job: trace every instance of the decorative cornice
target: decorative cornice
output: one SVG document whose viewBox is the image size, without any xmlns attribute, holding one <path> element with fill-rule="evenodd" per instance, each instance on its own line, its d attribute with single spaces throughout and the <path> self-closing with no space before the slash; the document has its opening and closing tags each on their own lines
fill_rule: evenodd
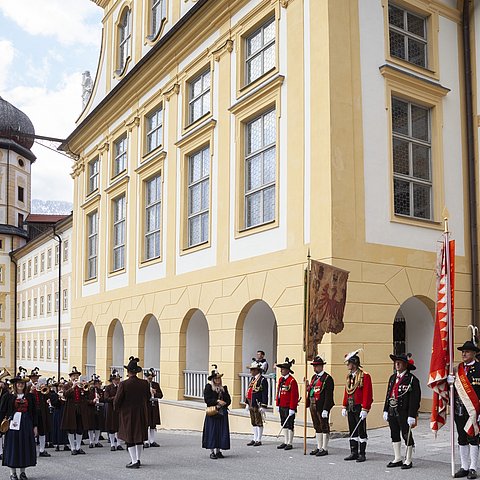
<svg viewBox="0 0 480 480">
<path fill-rule="evenodd" d="M 280 3 L 281 7 L 286 8 L 288 7 L 290 3 L 292 3 L 293 0 L 280 0 Z"/>
<path fill-rule="evenodd" d="M 225 52 L 231 53 L 233 50 L 233 45 L 234 43 L 232 39 L 227 39 L 225 43 L 220 47 L 214 51 L 212 53 L 214 61 L 217 62 L 219 61 L 223 54 L 227 53 Z"/>
<path fill-rule="evenodd" d="M 109 146 L 110 146 L 109 142 L 106 141 L 106 142 L 98 146 L 97 149 L 100 154 L 102 154 L 109 151 Z"/>
<path fill-rule="evenodd" d="M 124 124 L 130 133 L 134 127 L 138 127 L 138 126 L 140 123 L 140 118 L 139 116 L 135 116 L 129 121 Z"/>
<path fill-rule="evenodd" d="M 82 158 L 77 161 L 78 162 L 73 163 L 72 170 L 71 174 L 70 174 L 73 179 L 74 179 L 80 175 L 85 169 L 84 159 Z"/>
<path fill-rule="evenodd" d="M 165 91 L 164 95 L 166 100 L 169 101 L 174 94 L 178 94 L 180 91 L 180 86 L 178 83 L 174 83 L 172 87 L 169 90 Z"/>
</svg>

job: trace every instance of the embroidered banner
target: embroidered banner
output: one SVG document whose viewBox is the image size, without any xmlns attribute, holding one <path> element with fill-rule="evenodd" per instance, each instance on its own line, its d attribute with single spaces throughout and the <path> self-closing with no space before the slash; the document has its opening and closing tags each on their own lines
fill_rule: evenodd
<svg viewBox="0 0 480 480">
<path fill-rule="evenodd" d="M 460 363 L 454 384 L 457 392 L 469 416 L 469 418 L 464 428 L 465 431 L 468 435 L 473 437 L 479 434 L 480 430 L 477 422 L 477 418 L 480 411 L 480 406 L 478 398 L 465 372 L 463 363 Z"/>
</svg>

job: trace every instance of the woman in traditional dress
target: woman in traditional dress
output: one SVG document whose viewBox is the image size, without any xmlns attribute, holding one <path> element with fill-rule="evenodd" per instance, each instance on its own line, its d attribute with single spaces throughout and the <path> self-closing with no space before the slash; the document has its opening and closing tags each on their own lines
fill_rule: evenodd
<svg viewBox="0 0 480 480">
<path fill-rule="evenodd" d="M 70 451 L 70 447 L 68 445 L 68 438 L 67 431 L 61 429 L 62 420 L 65 404 L 65 399 L 63 394 L 67 381 L 62 377 L 57 385 L 57 391 L 51 391 L 50 402 L 54 409 L 53 416 L 53 421 L 52 440 L 55 447 L 55 451 L 60 451 L 61 447 L 63 447 L 63 451 Z"/>
<path fill-rule="evenodd" d="M 35 438 L 37 434 L 37 420 L 34 399 L 30 393 L 26 393 L 26 384 L 30 379 L 25 376 L 26 370 L 21 369 L 20 373 L 11 381 L 12 385 L 12 393 L 9 393 L 2 403 L 0 414 L 0 418 L 7 418 L 11 420 L 10 427 L 5 436 L 4 451 L 2 465 L 11 468 L 10 480 L 27 480 L 24 468 L 36 465 L 36 451 Z M 20 476 L 17 478 L 17 469 L 20 469 Z"/>
<path fill-rule="evenodd" d="M 202 439 L 202 448 L 211 449 L 210 458 L 214 459 L 225 458 L 220 450 L 230 450 L 230 437 L 228 415 L 228 407 L 231 403 L 231 399 L 226 386 L 222 385 L 222 376 L 224 375 L 219 373 L 217 365 L 212 365 L 214 368 L 208 378 L 210 382 L 205 386 L 204 393 L 204 400 L 207 406 L 207 410 L 204 423 Z"/>
</svg>

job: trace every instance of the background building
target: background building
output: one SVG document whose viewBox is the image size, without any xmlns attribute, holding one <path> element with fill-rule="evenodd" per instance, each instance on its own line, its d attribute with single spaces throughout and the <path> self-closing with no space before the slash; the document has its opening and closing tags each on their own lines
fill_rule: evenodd
<svg viewBox="0 0 480 480">
<path fill-rule="evenodd" d="M 249 421 L 239 409 L 243 400 L 245 367 L 258 348 L 266 351 L 268 362 L 295 357 L 297 377 L 302 378 L 303 277 L 307 254 L 350 271 L 344 331 L 339 335 L 326 335 L 320 348 L 336 381 L 336 404 L 341 403 L 345 373 L 343 359 L 346 352 L 363 347 L 363 363 L 373 377 L 375 402 L 368 422 L 380 425 L 386 383 L 392 369 L 389 352 L 407 350 L 415 355 L 422 386 L 423 408 L 429 407 L 430 393 L 426 386 L 436 290 L 436 252 L 443 228 L 443 208 L 447 205 L 456 242 L 456 340 L 465 340 L 472 307 L 467 148 L 466 143 L 461 4 L 447 0 L 191 0 L 129 1 L 95 0 L 105 10 L 102 46 L 93 92 L 77 125 L 64 146 L 80 156 L 74 167 L 73 277 L 70 362 L 106 376 L 112 367 L 123 365 L 128 355 L 138 355 L 144 366 L 158 368 L 165 399 L 162 404 L 164 425 L 179 428 L 201 428 L 204 408 L 191 400 L 200 397 L 211 364 L 218 364 L 233 395 L 232 430 L 249 431 Z M 346 428 L 337 408 L 333 414 L 334 429 Z"/>
<path fill-rule="evenodd" d="M 62 216 L 31 214 L 26 219 L 32 239 L 23 247 L 13 252 L 12 257 L 18 268 L 17 299 L 17 364 L 30 370 L 38 366 L 43 377 L 58 377 L 58 372 L 67 379 L 69 363 L 70 299 L 71 285 L 71 248 L 72 216 Z M 60 327 L 60 345 L 59 344 L 59 325 Z M 58 355 L 60 346 L 60 359 Z"/>
</svg>

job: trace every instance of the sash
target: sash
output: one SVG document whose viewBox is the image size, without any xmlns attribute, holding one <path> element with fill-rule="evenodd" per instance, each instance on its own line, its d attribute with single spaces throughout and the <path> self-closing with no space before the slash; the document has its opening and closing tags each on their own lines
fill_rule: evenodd
<svg viewBox="0 0 480 480">
<path fill-rule="evenodd" d="M 478 435 L 480 431 L 477 421 L 478 416 L 480 412 L 480 405 L 479 400 L 465 372 L 464 364 L 460 362 L 454 384 L 458 395 L 464 406 L 468 414 L 469 418 L 464 428 L 465 432 L 472 437 Z"/>
</svg>

